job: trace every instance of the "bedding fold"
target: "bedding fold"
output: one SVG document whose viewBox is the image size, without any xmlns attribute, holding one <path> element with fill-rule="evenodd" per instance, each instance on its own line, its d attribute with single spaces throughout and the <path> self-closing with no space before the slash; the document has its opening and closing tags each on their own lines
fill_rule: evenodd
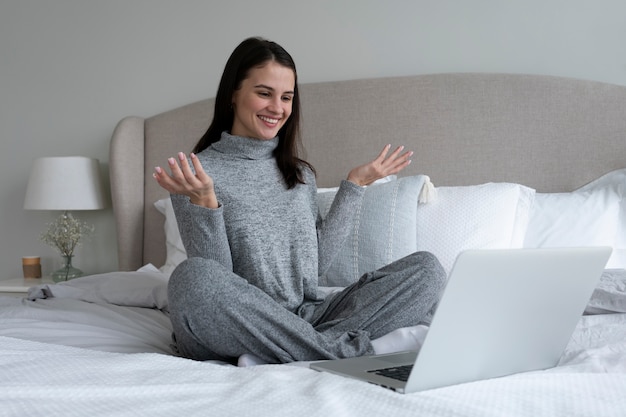
<svg viewBox="0 0 626 417">
<path fill-rule="evenodd" d="M 87 276 L 55 284 L 43 284 L 29 288 L 27 298 L 32 301 L 39 299 L 56 298 L 72 299 L 95 303 L 109 303 L 113 305 L 152 308 L 168 312 L 167 287 L 168 277 L 152 265 L 148 264 L 137 271 L 124 272 L 120 271 Z"/>
</svg>

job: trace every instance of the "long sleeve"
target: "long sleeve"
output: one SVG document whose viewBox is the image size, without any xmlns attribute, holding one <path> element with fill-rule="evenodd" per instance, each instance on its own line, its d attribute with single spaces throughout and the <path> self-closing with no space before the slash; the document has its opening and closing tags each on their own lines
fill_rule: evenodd
<svg viewBox="0 0 626 417">
<path fill-rule="evenodd" d="M 215 260 L 230 270 L 233 270 L 232 258 L 226 232 L 222 207 L 215 209 L 210 209 L 192 204 L 186 196 L 178 195 L 172 195 L 171 198 L 181 237 L 187 253 L 189 257 L 198 257 Z"/>
<path fill-rule="evenodd" d="M 351 182 L 344 180 L 341 183 L 338 191 L 327 215 L 323 220 L 318 216 L 318 223 L 317 227 L 318 239 L 318 272 L 320 276 L 324 275 L 332 263 L 351 230 L 353 226 L 355 215 L 362 201 L 365 189 Z"/>
</svg>

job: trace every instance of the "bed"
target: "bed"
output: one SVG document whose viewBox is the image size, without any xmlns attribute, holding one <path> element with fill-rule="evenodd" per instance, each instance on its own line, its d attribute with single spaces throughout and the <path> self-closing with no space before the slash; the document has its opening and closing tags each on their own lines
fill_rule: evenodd
<svg viewBox="0 0 626 417">
<path fill-rule="evenodd" d="M 324 212 L 349 168 L 371 159 L 386 143 L 401 144 L 415 151 L 412 165 L 400 176 L 368 187 L 351 239 L 339 251 L 333 273 L 320 278 L 320 285 L 330 290 L 346 285 L 364 271 L 416 250 L 434 251 L 448 271 L 458 253 L 464 249 L 575 246 L 612 246 L 614 251 L 557 367 L 405 395 L 371 385 L 308 369 L 306 363 L 239 368 L 219 362 L 196 362 L 173 355 L 165 285 L 172 270 L 185 256 L 166 195 L 151 178 L 152 170 L 178 151 L 188 152 L 208 125 L 212 109 L 211 98 L 147 118 L 130 116 L 120 121 L 113 132 L 110 151 L 111 184 L 118 239 L 119 270 L 62 283 L 32 287 L 27 298 L 0 297 L 0 415 L 256 415 L 363 416 L 367 415 L 540 416 L 622 416 L 626 414 L 626 155 L 626 87 L 595 82 L 547 76 L 502 74 L 438 74 L 304 84 L 300 86 L 303 114 L 302 133 L 306 158 L 317 168 L 320 210 Z M 414 178 L 428 176 L 427 187 Z"/>
</svg>

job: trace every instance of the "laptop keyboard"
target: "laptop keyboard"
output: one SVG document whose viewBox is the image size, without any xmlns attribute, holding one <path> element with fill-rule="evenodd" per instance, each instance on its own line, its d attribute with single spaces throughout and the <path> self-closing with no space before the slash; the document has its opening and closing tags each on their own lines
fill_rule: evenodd
<svg viewBox="0 0 626 417">
<path fill-rule="evenodd" d="M 407 381 L 413 365 L 407 365 L 391 367 L 387 368 L 372 370 L 368 371 L 368 372 L 398 380 L 406 382 Z"/>
</svg>

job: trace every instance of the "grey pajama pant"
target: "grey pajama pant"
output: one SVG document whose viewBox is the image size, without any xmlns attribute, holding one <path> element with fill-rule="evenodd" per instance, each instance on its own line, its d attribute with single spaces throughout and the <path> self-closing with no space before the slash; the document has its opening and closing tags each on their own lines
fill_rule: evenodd
<svg viewBox="0 0 626 417">
<path fill-rule="evenodd" d="M 360 280 L 338 293 L 329 296 L 322 302 L 303 304 L 296 313 L 290 312 L 259 289 L 216 262 L 201 258 L 191 258 L 180 264 L 170 277 L 168 292 L 171 319 L 178 350 L 182 356 L 198 360 L 218 359 L 231 362 L 244 353 L 250 353 L 270 363 L 330 359 L 359 356 L 374 353 L 370 341 L 401 327 L 413 326 L 429 322 L 446 280 L 446 274 L 437 259 L 429 252 L 417 252 L 380 269 L 363 275 Z"/>
</svg>

